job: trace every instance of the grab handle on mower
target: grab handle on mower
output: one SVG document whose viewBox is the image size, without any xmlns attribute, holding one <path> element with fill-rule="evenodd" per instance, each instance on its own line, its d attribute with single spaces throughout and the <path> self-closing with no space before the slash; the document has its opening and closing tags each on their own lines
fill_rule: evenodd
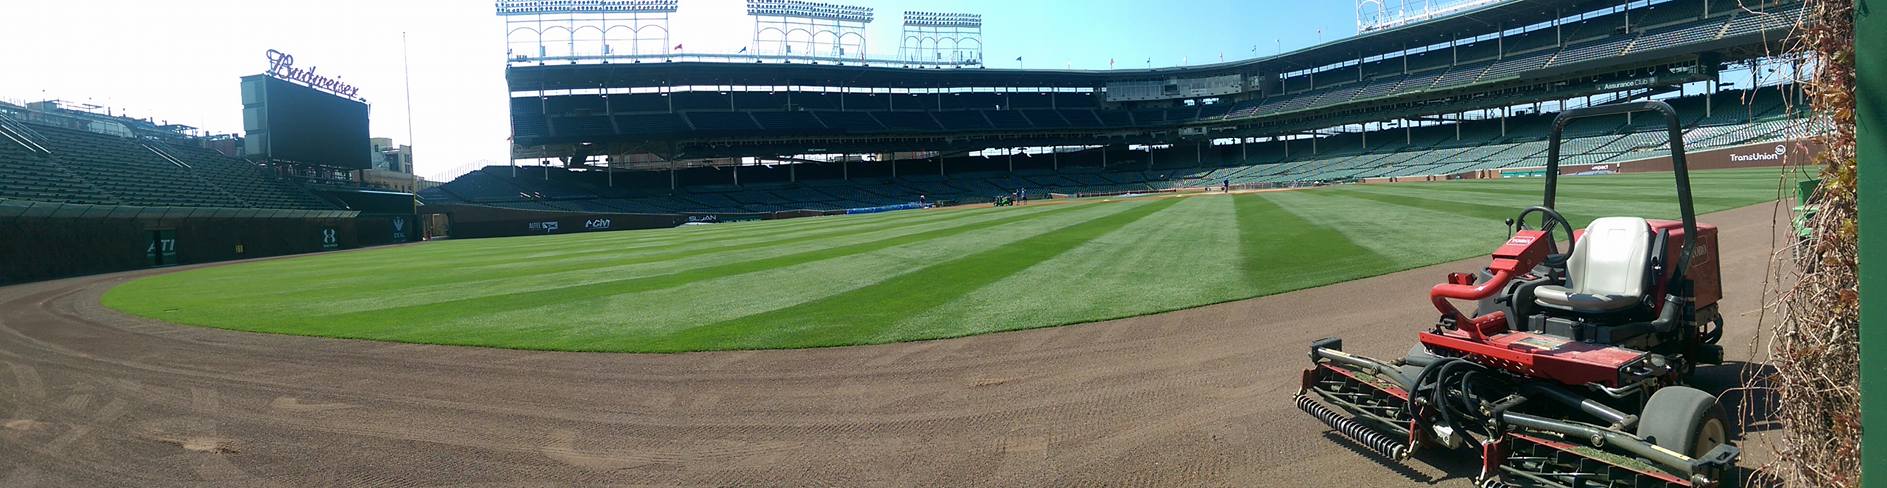
<svg viewBox="0 0 1887 488">
<path fill-rule="evenodd" d="M 1512 271 L 1504 269 L 1495 269 L 1491 278 L 1479 284 L 1467 284 L 1447 283 L 1435 285 L 1430 293 L 1432 303 L 1443 314 L 1443 318 L 1453 320 L 1457 329 L 1465 331 L 1473 340 L 1484 340 L 1486 333 L 1484 329 L 1487 325 L 1497 322 L 1504 322 L 1504 313 L 1496 312 L 1480 317 L 1467 317 L 1449 299 L 1468 300 L 1481 300 L 1491 296 L 1503 288 L 1512 277 Z"/>
<path fill-rule="evenodd" d="M 1553 120 L 1547 154 L 1547 169 L 1544 179 L 1543 207 L 1554 208 L 1556 201 L 1563 134 L 1567 125 L 1575 119 L 1641 112 L 1658 112 L 1664 120 L 1684 235 L 1684 240 L 1679 255 L 1675 257 L 1672 278 L 1673 283 L 1680 281 L 1687 273 L 1695 252 L 1698 232 L 1684 145 L 1683 129 L 1675 110 L 1664 101 L 1648 100 L 1579 108 L 1563 111 Z"/>
</svg>

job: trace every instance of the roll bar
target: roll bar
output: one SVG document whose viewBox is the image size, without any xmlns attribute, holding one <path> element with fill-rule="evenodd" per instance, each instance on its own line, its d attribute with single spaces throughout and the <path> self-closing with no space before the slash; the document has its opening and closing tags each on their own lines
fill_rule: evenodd
<svg viewBox="0 0 1887 488">
<path fill-rule="evenodd" d="M 1673 279 L 1682 278 L 1688 268 L 1695 248 L 1697 236 L 1696 221 L 1683 143 L 1683 132 L 1674 109 L 1664 101 L 1644 101 L 1613 104 L 1562 111 L 1554 120 L 1549 144 L 1543 206 L 1554 209 L 1559 171 L 1560 149 L 1564 128 L 1570 122 L 1576 119 L 1648 111 L 1655 111 L 1662 114 L 1667 126 L 1672 164 L 1685 239 L 1674 269 Z"/>
</svg>

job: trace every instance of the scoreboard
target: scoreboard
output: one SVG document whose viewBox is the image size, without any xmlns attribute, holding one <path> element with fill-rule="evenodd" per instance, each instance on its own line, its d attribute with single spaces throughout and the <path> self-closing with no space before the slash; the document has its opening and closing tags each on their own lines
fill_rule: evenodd
<svg viewBox="0 0 1887 488">
<path fill-rule="evenodd" d="M 369 104 L 267 74 L 242 77 L 241 85 L 245 134 L 244 155 L 253 158 L 352 169 L 371 168 L 371 147 L 368 130 Z"/>
</svg>

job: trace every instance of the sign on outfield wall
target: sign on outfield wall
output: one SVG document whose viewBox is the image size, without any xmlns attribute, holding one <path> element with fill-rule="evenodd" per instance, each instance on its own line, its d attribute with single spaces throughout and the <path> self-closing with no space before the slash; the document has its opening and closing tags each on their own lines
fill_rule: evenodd
<svg viewBox="0 0 1887 488">
<path fill-rule="evenodd" d="M 400 243 L 407 242 L 408 238 L 407 229 L 407 219 L 403 216 L 396 216 L 391 219 L 392 234 L 391 235 L 391 242 L 396 243 Z"/>
<path fill-rule="evenodd" d="M 322 227 L 319 231 L 319 240 L 321 249 L 326 250 L 338 249 L 340 246 L 340 242 L 338 229 L 334 227 Z"/>
<path fill-rule="evenodd" d="M 1750 148 L 1756 150 L 1733 151 L 1728 154 L 1730 162 L 1745 162 L 1760 163 L 1764 162 L 1779 163 L 1788 155 L 1789 150 L 1788 145 L 1779 143 L 1765 152 L 1762 147 Z"/>
</svg>

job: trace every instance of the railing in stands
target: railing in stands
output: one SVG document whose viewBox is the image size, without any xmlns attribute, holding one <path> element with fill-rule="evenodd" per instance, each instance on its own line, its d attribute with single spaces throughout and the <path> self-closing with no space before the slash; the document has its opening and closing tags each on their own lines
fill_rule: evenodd
<svg viewBox="0 0 1887 488">
<path fill-rule="evenodd" d="M 20 145 L 30 151 L 43 156 L 48 156 L 53 153 L 39 142 L 45 138 L 37 132 L 14 121 L 8 116 L 0 115 L 0 135 Z"/>
<path fill-rule="evenodd" d="M 178 167 L 188 169 L 193 169 L 190 165 L 177 158 L 165 151 L 149 144 L 139 144 L 162 159 Z"/>
</svg>

